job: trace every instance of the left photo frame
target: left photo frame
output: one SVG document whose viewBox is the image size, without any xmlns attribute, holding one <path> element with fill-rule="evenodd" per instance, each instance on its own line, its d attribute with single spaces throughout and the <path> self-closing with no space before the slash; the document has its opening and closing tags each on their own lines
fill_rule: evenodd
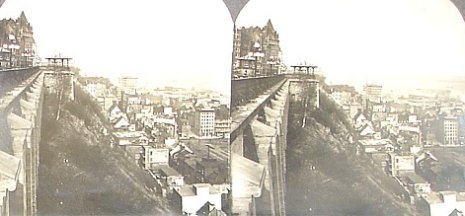
<svg viewBox="0 0 465 216">
<path fill-rule="evenodd" d="M 230 132 L 231 70 L 234 25 L 225 2 L 216 0 L 197 2 L 178 0 L 166 2 L 132 1 L 63 1 L 0 0 L 0 202 L 0 215 L 211 215 L 228 215 L 230 210 L 229 136 Z"/>
</svg>

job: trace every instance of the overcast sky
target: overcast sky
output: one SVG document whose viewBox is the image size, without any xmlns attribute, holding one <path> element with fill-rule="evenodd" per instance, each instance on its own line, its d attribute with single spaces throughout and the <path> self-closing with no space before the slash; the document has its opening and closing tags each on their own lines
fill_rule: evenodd
<svg viewBox="0 0 465 216">
<path fill-rule="evenodd" d="M 159 1 L 139 0 L 124 1 L 118 0 L 7 0 L 0 9 L 0 17 L 12 18 L 16 19 L 20 15 L 21 9 L 25 11 L 27 17 L 33 26 L 37 47 L 41 57 L 48 57 L 59 53 L 74 58 L 74 63 L 81 68 L 84 73 L 90 75 L 100 75 L 115 78 L 121 75 L 132 75 L 142 78 L 141 83 L 147 83 L 152 85 L 175 84 L 188 86 L 195 85 L 206 88 L 212 88 L 228 95 L 230 91 L 230 80 L 233 24 L 227 8 L 221 0 L 204 0 L 200 1 L 182 0 Z"/>
<path fill-rule="evenodd" d="M 251 0 L 243 9 L 237 21 L 238 26 L 265 25 L 269 17 L 280 35 L 280 42 L 285 63 L 289 65 L 304 62 L 320 65 L 330 82 L 337 83 L 350 83 L 362 85 L 367 82 L 397 86 L 401 85 L 408 86 L 416 82 L 429 85 L 425 77 L 451 75 L 465 75 L 465 24 L 459 12 L 449 0 L 295 0 Z"/>
<path fill-rule="evenodd" d="M 35 37 L 40 54 L 44 57 L 60 53 L 74 58 L 77 65 L 88 75 L 100 75 L 114 78 L 123 75 L 134 75 L 142 78 L 144 82 L 155 86 L 174 83 L 214 88 L 226 93 L 230 91 L 230 79 L 232 40 L 232 20 L 222 0 L 180 0 L 160 1 L 138 0 L 129 1 L 115 0 L 7 0 L 0 10 L 0 17 L 18 17 L 22 9 L 34 27 Z M 429 85 L 425 77 L 450 75 L 465 75 L 465 24 L 458 11 L 449 0 L 250 0 L 239 16 L 237 22 L 238 26 L 265 25 L 270 18 L 280 35 L 284 61 L 288 65 L 305 62 L 319 65 L 330 82 L 361 85 L 367 83 L 388 84 L 392 86 L 409 85 L 416 82 Z"/>
</svg>

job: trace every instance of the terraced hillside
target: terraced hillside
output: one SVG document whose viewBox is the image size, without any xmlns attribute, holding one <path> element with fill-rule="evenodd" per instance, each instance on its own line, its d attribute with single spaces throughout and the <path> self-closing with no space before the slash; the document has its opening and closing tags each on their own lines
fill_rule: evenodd
<svg viewBox="0 0 465 216">
<path fill-rule="evenodd" d="M 287 161 L 287 194 L 286 207 L 289 215 L 418 215 L 413 206 L 406 201 L 404 191 L 394 179 L 386 174 L 378 167 L 372 164 L 371 159 L 363 154 L 357 154 L 357 147 L 348 141 L 351 134 L 350 125 L 342 111 L 337 108 L 333 101 L 328 98 L 325 94 L 321 94 L 321 110 L 311 109 L 307 110 L 308 118 L 305 128 L 301 127 L 303 107 L 299 102 L 291 102 L 290 109 L 288 136 Z"/>
<path fill-rule="evenodd" d="M 136 166 L 134 162 L 127 157 L 123 150 L 109 147 L 109 139 L 103 135 L 102 130 L 105 124 L 101 119 L 100 109 L 81 89 L 76 88 L 76 101 L 62 104 L 59 119 L 56 120 L 58 102 L 54 94 L 47 94 L 45 98 L 42 137 L 42 141 L 40 145 L 40 156 L 38 202 L 38 210 L 40 215 L 171 215 L 168 206 L 168 201 L 158 195 L 153 191 L 154 181 L 147 173 Z"/>
</svg>

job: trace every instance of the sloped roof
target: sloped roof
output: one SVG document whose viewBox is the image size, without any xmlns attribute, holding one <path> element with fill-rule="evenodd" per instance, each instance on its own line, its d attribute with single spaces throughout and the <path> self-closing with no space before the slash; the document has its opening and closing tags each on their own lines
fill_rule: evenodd
<svg viewBox="0 0 465 216">
<path fill-rule="evenodd" d="M 188 196 L 196 196 L 196 188 L 209 188 L 209 193 L 210 195 L 215 194 L 221 194 L 222 192 L 223 191 L 219 191 L 218 188 L 217 188 L 212 185 L 208 183 L 197 183 L 191 185 L 187 184 L 183 186 L 177 191 L 179 195 L 183 197 Z"/>
<path fill-rule="evenodd" d="M 274 31 L 274 27 L 271 21 L 271 19 L 268 19 L 267 23 L 265 27 L 266 28 L 267 28 Z"/>
<path fill-rule="evenodd" d="M 172 156 L 179 153 L 183 152 L 187 152 L 189 154 L 193 154 L 193 152 L 189 147 L 184 144 L 183 145 L 182 143 L 178 145 L 170 151 L 170 155 Z"/>
<path fill-rule="evenodd" d="M 123 120 L 124 120 L 128 123 L 126 124 L 129 125 L 129 121 L 127 120 L 128 119 L 123 116 L 120 116 L 115 122 L 113 125 L 115 126 L 116 125 Z"/>
<path fill-rule="evenodd" d="M 22 11 L 18 19 L 24 21 L 25 23 L 29 23 L 28 20 L 25 15 L 24 11 Z"/>
<path fill-rule="evenodd" d="M 108 110 L 108 112 L 110 112 L 114 109 L 117 108 L 121 111 L 123 110 L 116 104 L 118 103 L 113 103 Z"/>
<path fill-rule="evenodd" d="M 448 215 L 451 216 L 462 216 L 465 214 L 463 212 L 456 209 L 455 209 Z"/>
<path fill-rule="evenodd" d="M 218 210 L 214 205 L 209 202 L 207 202 L 195 213 L 199 216 L 226 216 L 226 213 L 221 210 Z"/>
<path fill-rule="evenodd" d="M 360 109 L 354 117 L 353 120 L 357 120 L 362 114 L 366 119 L 366 117 L 362 111 Z"/>
<path fill-rule="evenodd" d="M 158 166 L 158 169 L 162 170 L 160 171 L 162 172 L 167 176 L 182 176 L 179 172 L 167 165 L 162 165 Z"/>
<path fill-rule="evenodd" d="M 359 130 L 360 134 L 361 133 L 365 130 L 368 129 L 372 129 L 370 130 L 374 131 L 373 127 L 369 124 L 366 124 L 362 126 Z"/>
</svg>

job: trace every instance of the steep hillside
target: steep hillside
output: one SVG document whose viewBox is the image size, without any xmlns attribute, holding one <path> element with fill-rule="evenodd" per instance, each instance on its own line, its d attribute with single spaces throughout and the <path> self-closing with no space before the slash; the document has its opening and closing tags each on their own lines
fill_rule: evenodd
<svg viewBox="0 0 465 216">
<path fill-rule="evenodd" d="M 307 110 L 308 117 L 305 128 L 301 127 L 303 107 L 299 102 L 291 102 L 289 121 L 287 159 L 287 211 L 289 215 L 417 215 L 412 206 L 406 203 L 402 197 L 405 196 L 403 190 L 393 178 L 385 174 L 380 168 L 373 165 L 370 158 L 362 154 L 357 154 L 356 147 L 348 141 L 352 130 L 348 121 L 342 111 L 337 108 L 333 101 L 323 93 L 320 98 L 320 110 L 312 109 Z"/>
<path fill-rule="evenodd" d="M 151 176 L 136 166 L 134 162 L 128 158 L 123 150 L 109 147 L 109 139 L 103 135 L 102 130 L 105 124 L 101 119 L 101 110 L 81 89 L 76 88 L 76 101 L 61 104 L 60 118 L 56 121 L 58 98 L 53 94 L 46 94 L 44 106 L 42 137 L 40 148 L 40 156 L 38 202 L 38 210 L 40 215 L 169 215 L 168 201 L 153 192 L 154 182 Z"/>
</svg>

